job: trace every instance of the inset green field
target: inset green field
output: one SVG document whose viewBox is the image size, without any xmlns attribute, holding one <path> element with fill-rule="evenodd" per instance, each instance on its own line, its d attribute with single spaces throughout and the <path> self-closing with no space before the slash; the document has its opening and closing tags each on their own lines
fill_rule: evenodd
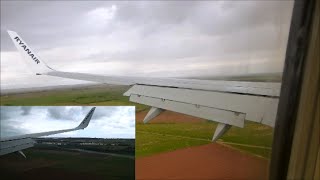
<svg viewBox="0 0 320 180">
<path fill-rule="evenodd" d="M 27 178 L 39 179 L 39 175 L 41 177 L 50 175 L 55 176 L 53 172 L 64 174 L 67 176 L 72 176 L 74 180 L 78 178 L 85 179 L 81 176 L 91 177 L 90 179 L 135 179 L 135 163 L 134 159 L 124 158 L 114 156 L 98 155 L 87 153 L 71 152 L 59 150 L 60 151 L 52 150 L 46 150 L 34 148 L 31 148 L 24 151 L 27 156 L 27 160 L 18 154 L 13 153 L 0 158 L 1 163 L 0 168 L 3 178 L 8 178 L 10 175 L 10 179 L 19 179 L 26 176 Z M 52 179 L 52 177 L 47 177 L 48 179 Z"/>
</svg>

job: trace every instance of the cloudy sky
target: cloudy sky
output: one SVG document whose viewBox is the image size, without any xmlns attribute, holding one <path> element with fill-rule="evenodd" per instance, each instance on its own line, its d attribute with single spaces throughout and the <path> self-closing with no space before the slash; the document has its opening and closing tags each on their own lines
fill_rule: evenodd
<svg viewBox="0 0 320 180">
<path fill-rule="evenodd" d="M 21 62 L 20 57 L 5 30 L 9 29 L 15 31 L 29 44 L 46 63 L 58 70 L 113 75 L 174 77 L 193 76 L 208 76 L 259 73 L 282 72 L 284 57 L 292 11 L 293 1 L 189 1 L 185 2 L 165 1 L 138 1 L 134 2 L 90 1 L 57 1 L 53 2 L 45 1 L 24 2 L 20 1 L 1 1 L 1 89 L 53 85 L 83 83 L 83 81 L 69 80 L 51 77 L 36 76 Z"/>
<path fill-rule="evenodd" d="M 1 106 L 0 111 L 1 119 L 0 117 L 1 137 L 5 137 L 25 134 L 73 128 L 79 125 L 92 107 L 86 106 L 57 106 L 53 107 L 47 106 L 16 106 L 12 107 L 8 106 Z M 134 106 L 98 106 L 93 115 L 88 127 L 83 130 L 74 131 L 65 133 L 48 136 L 49 137 L 86 137 L 109 138 L 135 138 L 135 110 Z"/>
</svg>

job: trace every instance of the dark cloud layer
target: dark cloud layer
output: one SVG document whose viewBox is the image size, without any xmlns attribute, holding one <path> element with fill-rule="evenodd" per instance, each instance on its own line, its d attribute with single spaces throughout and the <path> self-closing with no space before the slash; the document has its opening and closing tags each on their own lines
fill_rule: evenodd
<svg viewBox="0 0 320 180">
<path fill-rule="evenodd" d="M 68 120 L 74 120 L 79 121 L 79 117 L 81 118 L 85 116 L 90 110 L 92 107 L 81 106 L 81 107 L 64 108 L 58 107 L 51 107 L 47 108 L 47 113 L 48 117 L 57 120 L 65 119 Z M 121 107 L 114 107 L 112 106 L 108 108 L 105 108 L 101 110 L 98 108 L 95 112 L 92 118 L 92 122 L 93 121 L 102 117 L 109 117 L 112 115 L 118 111 L 116 110 L 121 110 Z"/>
<path fill-rule="evenodd" d="M 0 121 L 1 129 L 1 136 L 9 136 L 53 130 L 64 129 L 68 127 L 73 127 L 82 121 L 92 107 L 86 106 L 20 106 L 1 106 L 0 112 L 1 117 Z M 94 114 L 92 117 L 89 128 L 84 131 L 85 136 L 92 137 L 134 137 L 135 119 L 134 108 L 132 107 L 111 106 L 105 107 L 97 107 Z M 122 135 L 126 134 L 126 136 Z"/>
<path fill-rule="evenodd" d="M 1 54 L 12 55 L 8 52 L 16 53 L 15 49 L 6 32 L 7 29 L 15 30 L 41 55 L 47 55 L 46 59 L 55 67 L 63 67 L 68 66 L 70 70 L 79 72 L 100 73 L 111 73 L 101 66 L 107 67 L 109 63 L 123 63 L 116 66 L 119 70 L 115 71 L 115 75 L 129 75 L 134 74 L 164 76 L 171 74 L 179 76 L 190 76 L 190 72 L 202 75 L 218 75 L 278 72 L 282 71 L 283 63 L 291 16 L 293 1 L 137 1 L 133 2 L 117 1 L 59 1 L 34 1 L 30 2 L 16 1 L 1 1 Z M 12 65 L 11 56 L 3 56 L 2 71 L 9 75 L 11 79 L 18 79 L 19 73 Z M 5 82 L 10 82 L 9 77 L 5 77 Z M 225 64 L 221 68 L 214 64 Z M 208 68 L 197 68 L 197 65 Z M 239 63 L 243 66 L 234 65 Z"/>
<path fill-rule="evenodd" d="M 22 113 L 20 114 L 23 115 L 28 115 L 30 113 L 32 106 L 21 106 Z"/>
</svg>

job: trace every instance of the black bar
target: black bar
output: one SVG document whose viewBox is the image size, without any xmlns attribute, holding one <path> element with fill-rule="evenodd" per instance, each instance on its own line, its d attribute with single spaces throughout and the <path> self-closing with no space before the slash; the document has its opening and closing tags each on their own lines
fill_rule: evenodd
<svg viewBox="0 0 320 180">
<path fill-rule="evenodd" d="M 296 119 L 299 103 L 305 60 L 307 52 L 309 39 L 311 35 L 310 31 L 312 16 L 314 9 L 313 5 L 315 4 L 315 0 L 296 0 L 294 5 L 292 18 L 287 48 L 280 96 L 276 121 L 275 126 L 270 167 L 269 180 L 280 180 L 287 179 L 287 174 L 290 158 L 291 151 L 294 132 Z"/>
</svg>

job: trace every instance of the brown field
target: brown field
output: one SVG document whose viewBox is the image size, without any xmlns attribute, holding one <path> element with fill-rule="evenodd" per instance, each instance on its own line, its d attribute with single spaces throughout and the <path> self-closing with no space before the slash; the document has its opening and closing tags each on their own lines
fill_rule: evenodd
<svg viewBox="0 0 320 180">
<path fill-rule="evenodd" d="M 210 144 L 178 150 L 172 152 L 164 153 L 157 155 L 146 157 L 136 159 L 136 179 L 193 179 L 197 180 L 206 179 L 233 179 L 260 180 L 267 179 L 268 171 L 268 161 L 264 159 L 249 155 L 249 154 L 240 152 L 234 149 L 216 143 L 214 144 Z"/>
<path fill-rule="evenodd" d="M 183 114 L 170 111 L 165 111 L 161 113 L 161 114 L 150 121 L 147 123 L 188 123 L 193 122 L 197 123 L 198 122 L 202 122 L 206 121 L 206 120 L 199 118 L 198 118 Z M 143 111 L 141 112 L 137 112 L 136 115 L 136 121 L 139 122 L 143 122 L 144 117 L 145 117 L 148 112 L 149 111 Z"/>
<path fill-rule="evenodd" d="M 190 147 L 169 152 L 162 153 L 144 157 L 137 158 L 135 163 L 136 171 L 136 179 L 144 180 L 151 179 L 156 180 L 169 179 L 173 179 L 177 180 L 181 179 L 192 180 L 190 179 L 198 180 L 231 179 L 262 180 L 268 178 L 268 159 L 258 157 L 246 152 L 243 152 L 235 148 L 220 144 L 214 143 L 210 143 L 205 145 Z M 198 123 L 206 121 L 206 120 L 190 116 L 168 111 L 165 111 L 148 123 Z M 148 111 L 144 111 L 136 113 L 136 121 L 141 123 Z M 135 138 L 139 139 L 139 135 Z"/>
</svg>

